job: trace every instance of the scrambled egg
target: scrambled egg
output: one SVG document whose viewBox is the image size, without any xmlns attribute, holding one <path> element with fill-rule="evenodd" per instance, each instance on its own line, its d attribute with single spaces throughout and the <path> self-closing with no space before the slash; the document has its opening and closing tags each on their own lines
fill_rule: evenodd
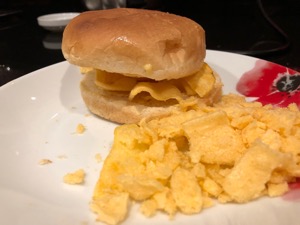
<svg viewBox="0 0 300 225">
<path fill-rule="evenodd" d="M 232 202 L 243 203 L 256 199 L 262 196 L 280 196 L 288 191 L 288 183 L 293 181 L 300 176 L 300 113 L 296 105 L 292 104 L 287 108 L 275 108 L 270 105 L 263 106 L 257 102 L 246 102 L 243 97 L 234 95 L 225 95 L 221 102 L 212 107 L 204 106 L 200 109 L 183 112 L 176 112 L 167 117 L 153 119 L 149 121 L 144 120 L 137 124 L 129 124 L 120 126 L 115 129 L 113 146 L 105 162 L 95 189 L 90 208 L 98 215 L 98 219 L 108 224 L 117 224 L 126 219 L 132 200 L 141 203 L 141 211 L 146 217 L 154 216 L 157 211 L 165 211 L 171 218 L 178 212 L 189 214 L 200 213 L 203 209 L 213 206 L 215 199 L 222 203 Z"/>
</svg>

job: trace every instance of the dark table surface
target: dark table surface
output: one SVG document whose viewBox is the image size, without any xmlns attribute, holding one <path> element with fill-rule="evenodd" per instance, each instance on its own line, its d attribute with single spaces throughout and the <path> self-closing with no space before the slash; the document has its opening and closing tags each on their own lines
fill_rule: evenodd
<svg viewBox="0 0 300 225">
<path fill-rule="evenodd" d="M 137 8 L 141 7 L 171 12 L 191 18 L 203 26 L 206 32 L 207 49 L 226 51 L 249 55 L 268 60 L 291 68 L 300 71 L 300 0 L 208 0 L 194 1 L 172 0 L 127 0 L 127 6 Z M 60 47 L 62 33 L 55 33 L 44 30 L 37 23 L 37 17 L 44 14 L 62 12 L 79 12 L 90 10 L 86 5 L 86 0 L 27 0 L 9 1 L 1 0 L 0 5 L 0 86 L 14 79 L 41 68 L 60 62 L 64 60 Z"/>
</svg>

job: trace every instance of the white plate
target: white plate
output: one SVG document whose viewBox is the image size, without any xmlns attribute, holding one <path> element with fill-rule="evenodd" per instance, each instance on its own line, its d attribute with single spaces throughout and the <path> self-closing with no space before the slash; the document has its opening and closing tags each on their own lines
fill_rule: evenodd
<svg viewBox="0 0 300 225">
<path fill-rule="evenodd" d="M 73 12 L 68 12 L 64 13 L 56 13 L 39 16 L 37 19 L 39 25 L 44 28 L 51 31 L 62 31 L 65 27 L 71 20 L 72 19 L 80 14 L 81 13 Z"/>
<path fill-rule="evenodd" d="M 99 152 L 104 159 L 107 155 L 113 140 L 113 131 L 116 125 L 90 115 L 81 98 L 78 85 L 81 78 L 78 68 L 66 62 L 62 62 L 36 71 L 0 87 L 0 128 L 0 148 L 1 152 L 0 163 L 0 224 L 11 225 L 48 225 L 61 224 L 65 225 L 102 224 L 95 221 L 95 216 L 89 209 L 88 205 L 102 165 L 96 161 L 95 156 Z M 288 201 L 281 198 L 265 198 L 246 204 L 240 205 L 234 204 L 218 205 L 193 216 L 176 215 L 175 220 L 170 221 L 166 215 L 158 215 L 151 219 L 144 218 L 134 207 L 124 224 L 184 224 L 229 225 L 235 224 L 252 225 L 267 224 L 278 225 L 285 224 L 294 225 L 299 224 L 300 201 Z M 240 76 L 254 66 L 257 59 L 245 56 L 215 51 L 208 51 L 206 60 L 221 76 L 225 85 L 224 92 L 235 92 L 235 86 Z M 76 186 L 68 185 L 62 182 L 63 177 L 66 173 L 74 171 L 83 167 L 87 175 L 85 184 Z M 76 126 L 80 123 L 84 124 L 87 128 L 86 132 L 80 135 L 75 133 Z M 53 163 L 45 165 L 39 165 L 40 159 L 51 159 Z"/>
</svg>

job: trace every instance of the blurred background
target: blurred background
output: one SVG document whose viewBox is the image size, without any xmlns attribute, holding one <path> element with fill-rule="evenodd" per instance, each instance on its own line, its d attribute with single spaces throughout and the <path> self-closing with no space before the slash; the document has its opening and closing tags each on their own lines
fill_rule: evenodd
<svg viewBox="0 0 300 225">
<path fill-rule="evenodd" d="M 201 0 L 197 1 L 169 0 L 115 0 L 131 8 L 145 8 L 165 11 L 188 17 L 202 25 L 206 32 L 207 49 L 234 52 L 253 56 L 275 62 L 291 68 L 300 71 L 300 0 Z M 79 12 L 110 7 L 107 0 L 0 0 L 0 86 L 11 80 L 38 69 L 64 60 L 60 49 L 62 33 L 48 31 L 37 25 L 37 17 L 45 14 L 63 12 Z"/>
</svg>

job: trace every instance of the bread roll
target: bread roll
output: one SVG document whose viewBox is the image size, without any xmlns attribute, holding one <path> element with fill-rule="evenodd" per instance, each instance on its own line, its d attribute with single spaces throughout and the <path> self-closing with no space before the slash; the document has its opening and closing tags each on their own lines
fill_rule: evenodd
<svg viewBox="0 0 300 225">
<path fill-rule="evenodd" d="M 187 76 L 197 71 L 201 68 L 205 55 L 206 50 L 205 41 L 205 32 L 201 26 L 188 18 L 153 10 L 119 8 L 117 9 L 101 10 L 84 12 L 72 20 L 65 29 L 63 36 L 62 49 L 64 57 L 71 63 L 83 67 L 90 67 L 111 72 L 119 73 L 134 77 L 144 77 L 156 80 L 170 79 L 174 79 Z M 150 70 L 145 69 L 145 66 L 151 67 Z"/>
</svg>

